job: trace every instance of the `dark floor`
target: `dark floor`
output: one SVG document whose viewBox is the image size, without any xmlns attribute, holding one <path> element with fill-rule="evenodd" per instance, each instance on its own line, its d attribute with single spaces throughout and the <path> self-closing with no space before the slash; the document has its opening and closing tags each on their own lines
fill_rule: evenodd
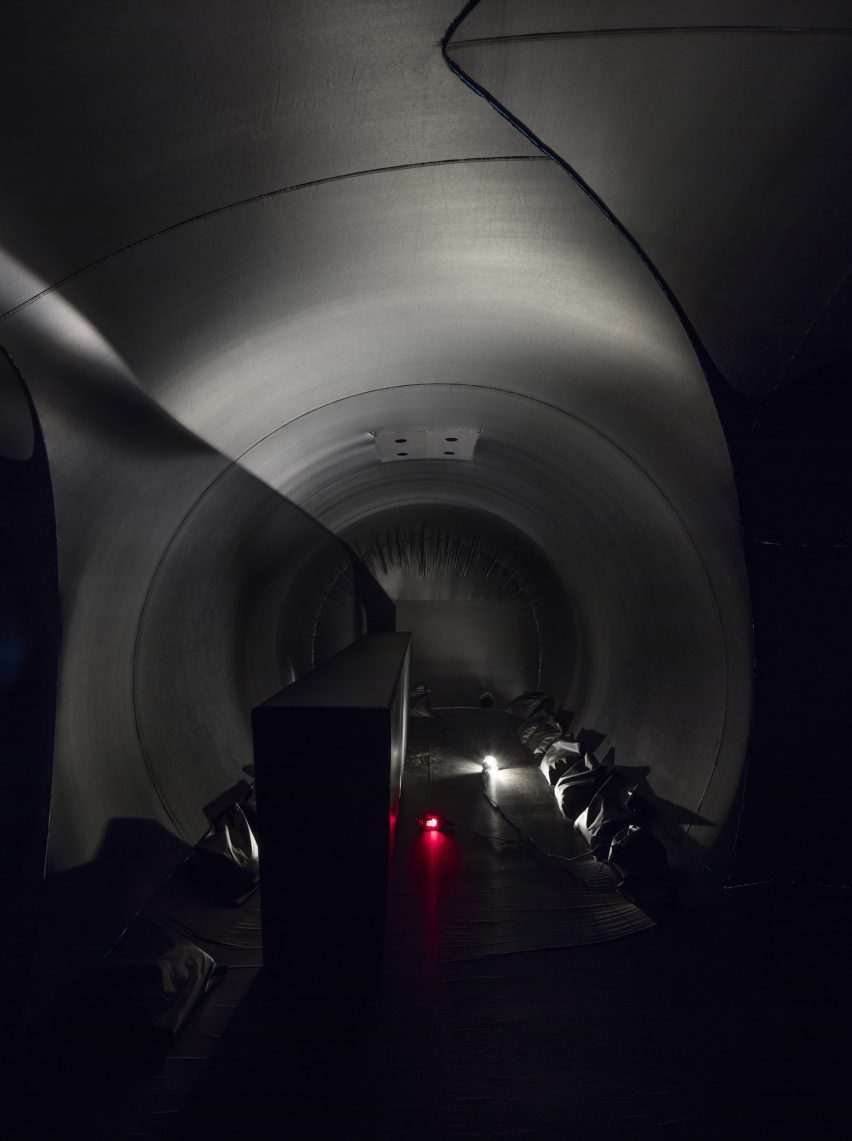
<svg viewBox="0 0 852 1141">
<path fill-rule="evenodd" d="M 207 998 L 157 1070 L 83 1059 L 67 1050 L 27 1077 L 41 1121 L 31 1137 L 176 1138 L 413 1138 L 675 1138 L 693 1141 L 810 1135 L 845 1138 L 844 1101 L 849 1052 L 849 905 L 845 897 L 769 893 L 747 888 L 721 895 L 700 912 L 656 925 L 617 895 L 609 871 L 595 864 L 560 816 L 546 782 L 512 735 L 514 725 L 501 714 L 443 711 L 433 721 L 414 721 L 394 850 L 384 971 L 378 993 L 306 993 L 298 980 L 273 979 L 259 969 L 259 896 L 235 912 L 204 904 L 176 877 L 149 906 L 148 914 L 185 932 L 231 968 L 225 982 Z M 570 863 L 538 858 L 514 843 L 519 833 L 486 802 L 478 760 L 488 750 L 499 755 L 502 769 L 491 791 L 496 802 L 543 851 L 581 858 Z M 423 835 L 415 821 L 428 808 L 456 822 L 438 835 Z M 352 933 L 341 931 L 341 957 Z M 346 837 L 334 837 L 345 859 Z"/>
</svg>

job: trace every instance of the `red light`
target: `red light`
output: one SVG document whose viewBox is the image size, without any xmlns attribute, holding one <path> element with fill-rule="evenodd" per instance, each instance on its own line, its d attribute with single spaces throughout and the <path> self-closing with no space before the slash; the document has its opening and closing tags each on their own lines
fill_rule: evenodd
<svg viewBox="0 0 852 1141">
<path fill-rule="evenodd" d="M 440 829 L 440 819 L 437 815 L 431 814 L 422 814 L 419 819 L 420 826 L 425 830 L 434 831 Z"/>
</svg>

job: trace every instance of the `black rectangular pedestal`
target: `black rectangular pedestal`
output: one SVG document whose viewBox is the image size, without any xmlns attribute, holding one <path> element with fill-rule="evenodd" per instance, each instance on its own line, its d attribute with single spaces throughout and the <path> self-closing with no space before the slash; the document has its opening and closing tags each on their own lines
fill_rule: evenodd
<svg viewBox="0 0 852 1141">
<path fill-rule="evenodd" d="M 287 974 L 293 987 L 350 985 L 369 980 L 378 970 L 384 933 L 390 829 L 396 814 L 404 759 L 408 691 L 409 635 L 397 633 L 368 634 L 252 711 L 260 846 L 264 967 Z"/>
</svg>

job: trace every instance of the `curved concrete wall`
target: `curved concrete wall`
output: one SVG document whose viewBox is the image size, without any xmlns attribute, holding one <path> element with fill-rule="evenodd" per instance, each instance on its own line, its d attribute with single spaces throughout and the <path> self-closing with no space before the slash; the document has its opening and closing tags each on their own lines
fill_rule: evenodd
<svg viewBox="0 0 852 1141">
<path fill-rule="evenodd" d="M 456 11 L 453 3 L 266 5 L 209 4 L 199 25 L 166 0 L 137 13 L 93 3 L 67 21 L 48 0 L 15 8 L 16 58 L 7 70 L 25 102 L 28 131 L 7 119 L 3 144 L 21 177 L 6 182 L 1 339 L 31 386 L 45 429 L 56 493 L 64 622 L 50 866 L 67 870 L 94 859 L 110 821 L 140 818 L 191 841 L 204 821 L 203 806 L 243 773 L 248 706 L 359 632 L 364 622 L 351 560 L 328 533 L 355 535 L 430 511 L 467 519 L 473 532 L 497 515 L 554 578 L 547 623 L 573 644 L 570 664 L 553 670 L 554 688 L 624 765 L 648 765 L 665 829 L 691 862 L 721 876 L 727 866 L 750 713 L 751 625 L 737 502 L 724 436 L 691 343 L 647 267 L 581 190 L 447 69 L 438 45 Z M 481 3 L 449 50 L 591 180 L 669 280 L 710 352 L 744 390 L 769 389 L 837 269 L 831 258 L 775 257 L 772 234 L 805 231 L 812 248 L 849 197 L 824 171 L 845 123 L 843 12 L 834 5 L 773 4 L 773 20 L 826 27 L 794 38 L 706 26 L 678 38 L 652 30 L 674 20 L 672 4 L 645 4 L 638 34 L 614 34 L 633 6 L 613 6 L 590 28 L 589 5 Z M 373 434 L 401 426 L 470 428 L 480 433 L 473 461 L 380 463 Z M 819 206 L 768 178 L 778 156 L 808 140 Z M 702 5 L 705 24 L 766 23 L 766 5 Z M 768 122 L 784 59 L 805 97 Z M 771 190 L 770 230 L 749 228 L 765 189 Z M 749 86 L 731 85 L 732 57 L 749 52 Z M 742 105 L 753 113 L 731 140 L 737 163 L 725 164 L 725 143 Z M 320 606 L 318 583 L 335 598 Z"/>
<path fill-rule="evenodd" d="M 108 830 L 120 822 L 148 821 L 154 837 L 162 833 L 162 861 L 141 877 L 140 891 L 175 857 L 168 833 L 194 844 L 209 825 L 203 808 L 244 775 L 251 758 L 249 708 L 312 666 L 317 654 L 315 623 L 327 579 L 354 563 L 346 548 L 310 517 L 175 423 L 145 396 L 94 330 L 56 300 L 41 305 L 38 321 L 14 339 L 16 362 L 31 384 L 41 409 L 55 492 L 60 564 L 62 646 L 48 869 L 58 873 L 97 860 Z M 342 646 L 363 632 L 361 603 L 334 614 L 324 636 Z"/>
</svg>

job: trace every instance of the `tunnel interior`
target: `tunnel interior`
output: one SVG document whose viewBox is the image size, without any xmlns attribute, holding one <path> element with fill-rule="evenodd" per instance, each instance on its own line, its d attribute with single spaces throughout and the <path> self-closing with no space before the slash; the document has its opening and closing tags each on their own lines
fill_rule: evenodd
<svg viewBox="0 0 852 1141">
<path fill-rule="evenodd" d="M 505 708 L 517 695 L 529 690 L 550 692 L 561 705 L 567 698 L 580 653 L 573 610 L 557 575 L 522 534 L 493 515 L 460 509 L 408 507 L 365 519 L 343 534 L 397 606 L 397 627 L 412 632 L 412 672 L 418 683 L 428 685 L 432 707 L 474 707 L 483 693 L 491 693 L 497 706 Z"/>
<path fill-rule="evenodd" d="M 412 724 L 407 813 L 446 793 L 449 813 L 467 812 L 475 830 L 421 851 L 411 819 L 402 825 L 393 922 L 419 924 L 405 901 L 448 891 L 450 920 L 415 937 L 453 947 L 465 898 L 471 926 L 492 924 L 494 898 L 511 910 L 534 880 L 475 847 L 493 824 L 476 757 L 497 748 L 507 765 L 502 793 L 522 824 L 563 860 L 583 857 L 539 773 L 511 737 L 507 705 L 522 691 L 541 691 L 606 764 L 638 774 L 686 914 L 760 890 L 839 889 L 848 881 L 848 607 L 850 154 L 849 11 L 837 1 L 684 5 L 487 0 L 454 6 L 435 2 L 210 5 L 203 21 L 162 0 L 117 11 L 99 1 L 72 15 L 54 0 L 12 4 L 16 52 L 3 80 L 20 113 L 0 128 L 14 174 L 3 188 L 0 245 L 0 484 L 9 549 L 3 572 L 2 712 L 12 746 L 4 780 L 19 811 L 9 836 L 10 968 L 31 980 L 16 1002 L 37 1006 L 101 956 L 141 912 L 232 950 L 232 966 L 257 966 L 258 915 L 243 930 L 190 903 L 173 877 L 223 805 L 252 779 L 251 709 L 370 632 L 395 626 L 413 633 L 412 682 L 428 686 L 434 717 Z M 533 919 L 512 954 L 622 941 L 675 974 L 676 950 L 623 902 L 606 875 L 539 909 L 560 919 L 559 936 Z M 403 968 L 423 972 L 423 995 L 445 1003 L 446 960 L 419 959 L 394 942 L 399 1000 Z M 517 988 L 549 1028 L 532 967 Z M 712 920 L 683 936 L 688 957 L 713 940 Z M 803 817 L 830 821 L 818 846 L 796 823 Z M 452 1137 L 472 1127 L 455 1086 Z M 414 1001 L 434 1051 L 440 1034 Z M 613 949 L 593 969 L 622 971 Z M 805 776 L 808 748 L 826 759 Z M 466 897 L 465 860 L 479 886 Z"/>
</svg>

